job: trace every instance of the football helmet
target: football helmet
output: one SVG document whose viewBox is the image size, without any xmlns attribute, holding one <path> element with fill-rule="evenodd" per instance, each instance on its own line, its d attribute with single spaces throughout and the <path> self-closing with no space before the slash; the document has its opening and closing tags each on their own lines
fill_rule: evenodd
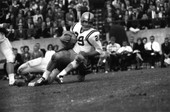
<svg viewBox="0 0 170 112">
<path fill-rule="evenodd" d="M 81 23 L 83 27 L 83 28 L 87 29 L 91 27 L 93 25 L 94 19 L 94 14 L 93 14 L 90 12 L 84 12 L 81 17 Z"/>
</svg>

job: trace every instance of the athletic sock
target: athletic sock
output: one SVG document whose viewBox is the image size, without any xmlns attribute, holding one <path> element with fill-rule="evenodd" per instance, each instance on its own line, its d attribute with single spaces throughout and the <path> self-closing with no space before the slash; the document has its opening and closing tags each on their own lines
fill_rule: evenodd
<svg viewBox="0 0 170 112">
<path fill-rule="evenodd" d="M 74 69 L 78 67 L 77 61 L 76 60 L 72 61 L 69 65 L 68 63 L 67 67 L 63 70 L 57 75 L 58 77 L 67 75 L 67 73 Z"/>
<path fill-rule="evenodd" d="M 46 80 L 48 80 L 49 76 L 51 72 L 47 71 L 44 72 L 42 77 Z"/>
<path fill-rule="evenodd" d="M 10 73 L 12 74 L 9 74 L 9 85 L 10 85 L 14 84 L 15 80 L 14 77 L 14 73 Z"/>
<path fill-rule="evenodd" d="M 61 71 L 58 75 L 58 77 L 63 76 L 64 76 L 68 73 L 67 72 L 65 69 Z"/>
</svg>

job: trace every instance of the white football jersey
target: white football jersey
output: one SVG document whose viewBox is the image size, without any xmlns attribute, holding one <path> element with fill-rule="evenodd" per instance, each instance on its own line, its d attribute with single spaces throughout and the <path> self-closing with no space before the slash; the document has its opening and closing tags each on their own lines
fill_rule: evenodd
<svg viewBox="0 0 170 112">
<path fill-rule="evenodd" d="M 77 38 L 77 41 L 74 47 L 73 48 L 74 51 L 79 54 L 82 51 L 87 53 L 92 51 L 95 50 L 100 53 L 102 52 L 102 45 L 99 39 L 99 35 L 100 35 L 99 31 L 95 30 L 97 29 L 92 28 L 88 29 L 90 30 L 82 31 L 82 26 L 80 22 L 76 23 L 72 28 L 72 30 L 75 34 Z"/>
</svg>

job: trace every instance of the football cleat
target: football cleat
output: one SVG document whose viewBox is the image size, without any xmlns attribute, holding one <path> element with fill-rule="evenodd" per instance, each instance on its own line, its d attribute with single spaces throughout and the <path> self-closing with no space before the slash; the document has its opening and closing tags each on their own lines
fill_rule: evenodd
<svg viewBox="0 0 170 112">
<path fill-rule="evenodd" d="M 56 82 L 60 84 L 64 83 L 63 82 L 63 76 L 57 76 L 55 79 Z"/>
<path fill-rule="evenodd" d="M 44 80 L 46 79 L 43 77 L 42 77 L 35 82 L 29 83 L 28 86 L 38 86 L 47 85 L 48 84 L 48 80 Z"/>
</svg>

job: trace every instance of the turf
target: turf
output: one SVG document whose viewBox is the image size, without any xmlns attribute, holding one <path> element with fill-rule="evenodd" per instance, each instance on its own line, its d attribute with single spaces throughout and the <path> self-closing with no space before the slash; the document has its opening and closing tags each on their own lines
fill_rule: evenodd
<svg viewBox="0 0 170 112">
<path fill-rule="evenodd" d="M 56 83 L 49 85 L 37 87 L 9 87 L 7 81 L 0 81 L 0 112 L 170 112 L 170 68 L 157 68 L 155 69 L 149 69 L 120 72 L 110 73 L 106 74 L 102 73 L 94 74 L 89 74 L 86 78 L 86 82 L 77 82 L 76 76 L 67 76 L 65 79 L 65 84 L 60 85 Z"/>
</svg>

